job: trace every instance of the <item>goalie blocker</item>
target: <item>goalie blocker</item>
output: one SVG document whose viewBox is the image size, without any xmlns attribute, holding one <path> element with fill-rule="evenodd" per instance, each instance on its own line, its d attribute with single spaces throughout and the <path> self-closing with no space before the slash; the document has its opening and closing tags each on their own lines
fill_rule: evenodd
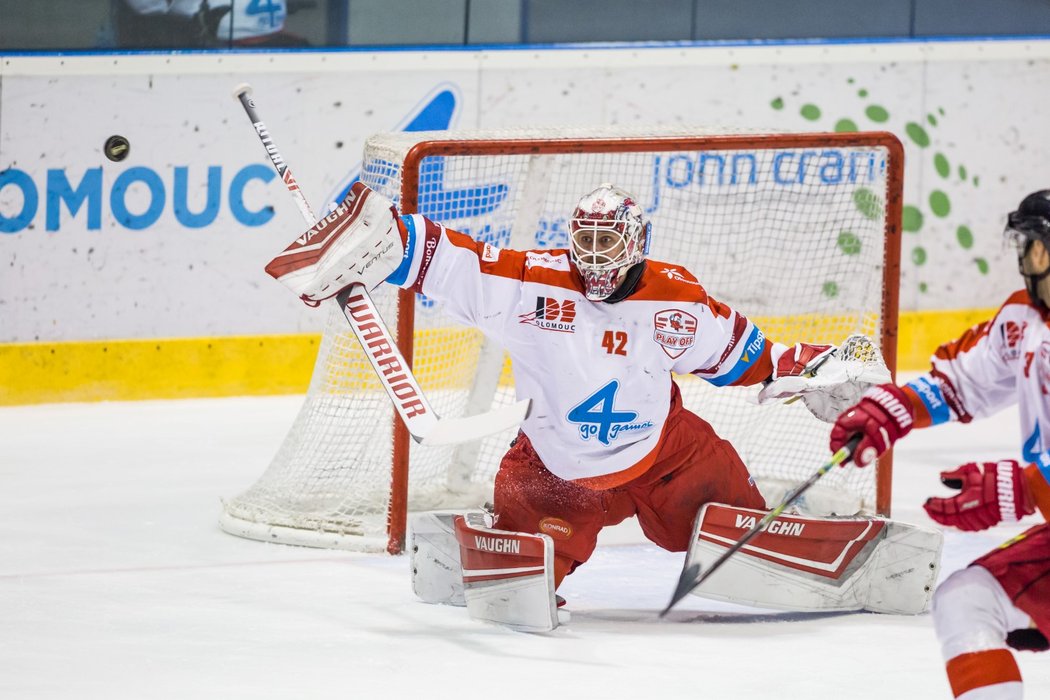
<svg viewBox="0 0 1050 700">
<path fill-rule="evenodd" d="M 694 595 L 753 606 L 800 611 L 867 611 L 915 615 L 927 610 L 938 573 L 942 537 L 941 533 L 881 518 L 780 516 L 714 574 Z M 553 543 L 548 536 L 491 529 L 484 512 L 433 511 L 414 515 L 411 522 L 412 590 L 423 602 L 467 607 L 470 617 L 525 631 L 552 631 L 569 616 L 557 608 L 553 578 Z M 708 503 L 698 512 L 687 562 L 708 565 L 766 514 L 762 511 Z"/>
<path fill-rule="evenodd" d="M 928 608 L 937 578 L 943 537 L 940 532 L 881 518 L 863 517 L 812 517 L 782 514 L 693 592 L 697 596 L 756 606 L 797 611 L 867 611 L 896 614 L 920 614 Z M 704 569 L 760 520 L 766 512 L 707 503 L 698 513 L 686 565 L 696 562 Z"/>
</svg>

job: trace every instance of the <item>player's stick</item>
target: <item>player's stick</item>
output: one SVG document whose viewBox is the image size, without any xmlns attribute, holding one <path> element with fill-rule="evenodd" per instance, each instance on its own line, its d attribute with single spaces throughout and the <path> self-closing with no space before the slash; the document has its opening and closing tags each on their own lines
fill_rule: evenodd
<svg viewBox="0 0 1050 700">
<path fill-rule="evenodd" d="M 659 615 L 663 618 L 671 609 L 687 595 L 698 587 L 726 562 L 730 557 L 741 549 L 811 487 L 831 469 L 849 460 L 863 436 L 858 434 L 832 456 L 828 462 L 821 467 L 810 477 L 791 492 L 775 507 L 771 510 L 735 543 L 719 556 L 706 571 L 702 572 L 700 563 L 695 562 L 685 567 L 681 573 L 676 589 L 669 603 Z"/>
<path fill-rule="evenodd" d="M 422 444 L 435 445 L 469 442 L 517 426 L 526 418 L 531 401 L 526 400 L 482 414 L 463 418 L 439 418 L 427 400 L 365 287 L 355 283 L 336 295 L 336 299 L 389 397 L 414 440 Z M 318 222 L 315 215 L 257 112 L 250 85 L 242 84 L 235 87 L 234 96 L 242 105 L 271 161 L 307 224 L 311 226 Z M 385 359 L 382 366 L 372 353 L 380 349 Z M 363 335 L 362 324 L 368 324 L 368 341 Z M 381 342 L 376 336 L 376 325 L 382 332 Z"/>
</svg>

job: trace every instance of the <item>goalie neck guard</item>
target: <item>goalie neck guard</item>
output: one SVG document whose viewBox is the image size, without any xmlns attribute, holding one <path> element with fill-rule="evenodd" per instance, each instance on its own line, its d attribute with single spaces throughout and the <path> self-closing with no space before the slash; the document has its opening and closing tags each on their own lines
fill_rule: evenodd
<svg viewBox="0 0 1050 700">
<path fill-rule="evenodd" d="M 629 269 L 644 260 L 649 250 L 650 225 L 644 221 L 641 208 L 630 194 L 612 184 L 606 183 L 581 198 L 569 222 L 570 246 L 570 257 L 583 279 L 585 295 L 590 301 L 606 300 L 622 283 Z"/>
</svg>

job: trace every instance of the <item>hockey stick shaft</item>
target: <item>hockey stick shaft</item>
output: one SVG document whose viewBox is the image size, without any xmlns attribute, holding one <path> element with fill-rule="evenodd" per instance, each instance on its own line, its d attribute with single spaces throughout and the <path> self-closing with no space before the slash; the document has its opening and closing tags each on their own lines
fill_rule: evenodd
<svg viewBox="0 0 1050 700">
<path fill-rule="evenodd" d="M 281 178 L 307 223 L 312 226 L 318 220 L 295 179 L 272 139 L 264 123 L 259 116 L 254 103 L 250 86 L 246 84 L 242 84 L 235 88 L 235 96 L 243 107 L 253 126 L 276 171 Z"/>
<path fill-rule="evenodd" d="M 383 386 L 413 438 L 420 441 L 434 430 L 438 421 L 437 416 L 424 395 L 373 301 L 363 285 L 355 284 L 338 294 L 337 299 L 349 324 L 369 359 Z M 243 84 L 235 88 L 234 94 L 244 109 L 273 165 L 307 224 L 311 226 L 317 222 L 317 218 L 258 113 L 249 84 Z M 382 348 L 386 363 L 381 366 L 374 352 L 375 348 Z M 365 324 L 369 335 L 365 337 Z"/>
<path fill-rule="evenodd" d="M 745 546 L 759 533 L 763 531 L 793 503 L 814 485 L 830 470 L 848 461 L 862 438 L 859 433 L 839 450 L 822 466 L 804 482 L 793 490 L 776 506 L 772 509 L 739 539 L 716 559 L 706 571 L 701 572 L 699 564 L 692 564 L 683 570 L 673 597 L 664 610 L 660 613 L 660 617 L 664 616 L 681 600 L 705 581 L 731 557 Z"/>
</svg>

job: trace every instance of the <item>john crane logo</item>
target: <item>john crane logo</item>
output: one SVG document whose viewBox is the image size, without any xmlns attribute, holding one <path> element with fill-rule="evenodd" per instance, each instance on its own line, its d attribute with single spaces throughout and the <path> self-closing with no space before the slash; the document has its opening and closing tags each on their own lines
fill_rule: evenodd
<svg viewBox="0 0 1050 700">
<path fill-rule="evenodd" d="M 566 333 L 574 333 L 576 329 L 574 321 L 576 314 L 575 302 L 570 300 L 559 301 L 553 298 L 538 296 L 536 300 L 536 310 L 519 316 L 519 323 L 533 325 L 545 330 Z"/>
</svg>

